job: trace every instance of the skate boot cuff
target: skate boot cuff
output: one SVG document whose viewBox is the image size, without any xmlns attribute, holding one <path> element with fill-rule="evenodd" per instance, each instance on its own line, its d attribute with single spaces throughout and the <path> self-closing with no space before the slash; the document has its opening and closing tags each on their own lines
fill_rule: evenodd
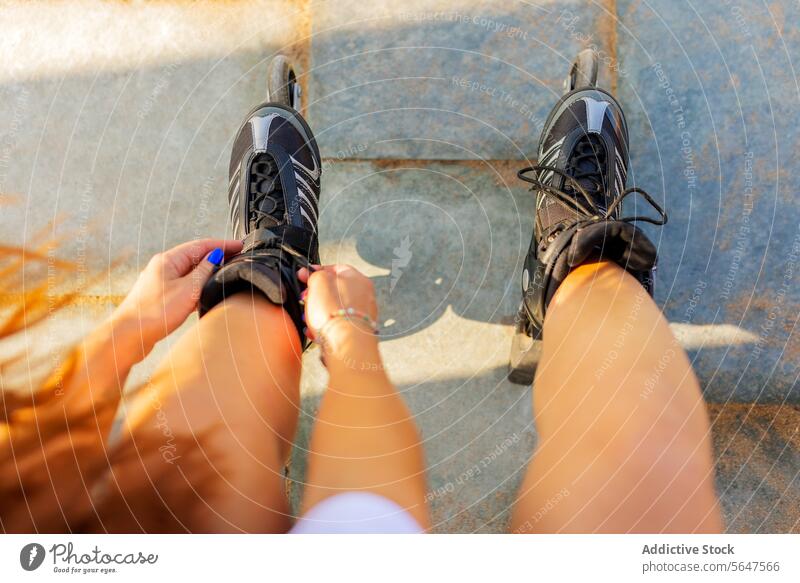
<svg viewBox="0 0 800 583">
<path fill-rule="evenodd" d="M 628 222 L 611 220 L 605 220 L 586 224 L 576 224 L 562 231 L 548 247 L 542 256 L 543 274 L 546 287 L 544 309 L 548 306 L 555 292 L 571 271 L 581 264 L 592 261 L 608 261 L 616 263 L 633 275 L 652 296 L 653 291 L 652 274 L 657 262 L 657 251 L 654 245 L 640 229 Z"/>
<path fill-rule="evenodd" d="M 215 272 L 205 285 L 202 291 L 199 302 L 199 313 L 201 317 L 224 299 L 237 293 L 260 294 L 272 303 L 283 307 L 291 318 L 297 329 L 301 345 L 305 349 L 309 343 L 303 332 L 304 324 L 302 320 L 303 310 L 298 301 L 305 286 L 297 279 L 296 271 L 301 267 L 308 266 L 308 262 L 292 250 L 282 246 L 274 248 L 259 247 L 239 254 Z"/>
</svg>

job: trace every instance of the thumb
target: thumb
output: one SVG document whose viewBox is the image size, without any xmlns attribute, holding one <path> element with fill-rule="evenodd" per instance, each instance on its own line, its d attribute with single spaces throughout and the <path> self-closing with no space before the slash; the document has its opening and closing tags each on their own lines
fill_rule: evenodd
<svg viewBox="0 0 800 583">
<path fill-rule="evenodd" d="M 191 293 L 193 300 L 197 301 L 204 285 L 222 262 L 225 254 L 222 248 L 216 248 L 203 258 L 197 265 L 184 279 L 187 280 L 191 287 Z"/>
</svg>

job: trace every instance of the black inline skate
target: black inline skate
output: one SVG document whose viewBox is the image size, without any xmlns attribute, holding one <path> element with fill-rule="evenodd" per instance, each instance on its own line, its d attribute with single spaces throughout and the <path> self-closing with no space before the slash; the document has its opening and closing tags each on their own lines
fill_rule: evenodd
<svg viewBox="0 0 800 583">
<path fill-rule="evenodd" d="M 240 128 L 233 145 L 229 169 L 229 210 L 233 236 L 245 242 L 242 252 L 226 261 L 204 286 L 199 303 L 199 311 L 201 316 L 228 296 L 240 292 L 259 292 L 273 303 L 284 307 L 295 323 L 303 348 L 309 343 L 303 333 L 302 310 L 299 301 L 304 285 L 297 280 L 296 271 L 301 267 L 319 263 L 317 231 L 318 200 L 320 191 L 321 165 L 320 154 L 311 129 L 297 110 L 300 105 L 300 89 L 289 60 L 279 55 L 271 62 L 268 78 L 267 101 L 251 111 Z"/>
<path fill-rule="evenodd" d="M 547 117 L 539 142 L 537 164 L 521 170 L 518 174 L 521 179 L 533 185 L 531 190 L 536 193 L 536 211 L 533 234 L 522 276 L 523 299 L 518 313 L 510 357 L 509 380 L 521 384 L 531 384 L 541 353 L 542 329 L 548 305 L 556 290 L 572 269 L 587 261 L 606 260 L 616 262 L 636 277 L 652 296 L 657 254 L 655 246 L 633 223 L 639 221 L 662 225 L 667 222 L 667 215 L 648 194 L 637 188 L 626 188 L 628 161 L 628 129 L 621 106 L 611 94 L 597 87 L 598 58 L 594 51 L 587 49 L 578 55 L 565 82 L 565 93 Z M 657 217 L 621 217 L 621 202 L 631 193 L 638 193 L 657 211 Z"/>
</svg>

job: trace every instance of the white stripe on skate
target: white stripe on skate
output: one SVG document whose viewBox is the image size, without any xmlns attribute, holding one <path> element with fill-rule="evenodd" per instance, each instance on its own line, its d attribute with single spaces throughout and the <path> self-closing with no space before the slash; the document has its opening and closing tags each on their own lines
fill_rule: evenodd
<svg viewBox="0 0 800 583">
<path fill-rule="evenodd" d="M 598 101 L 590 97 L 584 97 L 580 99 L 586 104 L 587 126 L 587 132 L 601 133 L 601 130 L 607 108 L 609 104 L 605 101 Z"/>
</svg>

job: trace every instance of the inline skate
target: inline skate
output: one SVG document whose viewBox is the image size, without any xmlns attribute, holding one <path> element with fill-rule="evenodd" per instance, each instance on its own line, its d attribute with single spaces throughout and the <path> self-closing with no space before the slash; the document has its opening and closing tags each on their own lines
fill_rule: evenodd
<svg viewBox="0 0 800 583">
<path fill-rule="evenodd" d="M 636 277 L 652 296 L 657 255 L 655 246 L 634 223 L 641 221 L 663 226 L 667 220 L 666 213 L 647 193 L 637 188 L 626 188 L 628 165 L 628 128 L 621 106 L 609 92 L 597 87 L 598 57 L 594 51 L 588 49 L 581 52 L 572 65 L 564 84 L 565 92 L 547 118 L 540 137 L 536 164 L 518 171 L 519 178 L 531 184 L 537 198 L 533 234 L 522 275 L 522 301 L 517 314 L 509 364 L 509 380 L 521 384 L 531 384 L 541 354 L 543 325 L 548 305 L 555 292 L 572 269 L 585 262 L 603 260 L 616 262 Z M 657 217 L 640 216 L 622 217 L 621 201 L 633 193 L 638 193 L 656 210 Z"/>
<path fill-rule="evenodd" d="M 269 67 L 267 87 L 267 101 L 256 107 L 247 115 L 234 140 L 229 168 L 229 218 L 234 237 L 244 241 L 242 252 L 228 259 L 212 276 L 203 288 L 199 302 L 199 311 L 202 316 L 227 296 L 240 292 L 259 293 L 275 304 L 283 306 L 294 322 L 304 349 L 309 343 L 303 332 L 302 306 L 298 303 L 304 286 L 297 278 L 296 272 L 301 267 L 319 263 L 317 228 L 321 173 L 321 158 L 313 133 L 299 111 L 301 91 L 294 70 L 286 57 L 279 55 L 273 59 Z"/>
</svg>

